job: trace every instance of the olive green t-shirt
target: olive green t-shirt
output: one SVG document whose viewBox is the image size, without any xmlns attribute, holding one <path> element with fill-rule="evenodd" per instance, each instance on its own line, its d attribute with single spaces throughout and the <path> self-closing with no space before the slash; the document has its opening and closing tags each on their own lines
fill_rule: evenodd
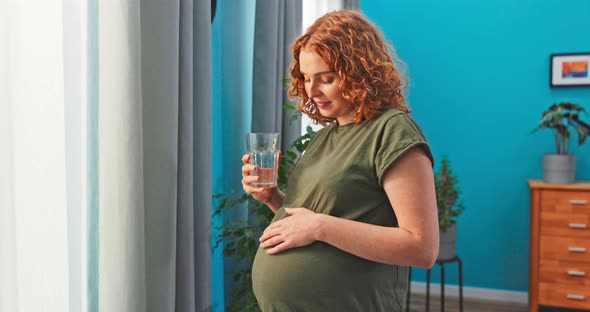
<svg viewBox="0 0 590 312">
<path fill-rule="evenodd" d="M 426 139 L 417 124 L 407 114 L 389 107 L 381 115 L 358 125 L 352 123 L 342 126 L 329 125 L 315 134 L 303 155 L 289 177 L 287 194 L 283 207 L 304 207 L 316 212 L 382 226 L 398 227 L 398 221 L 382 185 L 384 174 L 397 158 L 410 148 L 417 146 L 423 148 L 432 162 L 432 155 Z M 316 242 L 306 246 L 287 250 L 275 255 L 267 255 L 264 249 L 259 249 L 255 258 L 252 271 L 253 288 L 262 311 L 309 311 L 313 312 L 338 311 L 402 311 L 408 287 L 408 267 L 389 265 L 370 261 L 348 253 L 323 242 Z M 276 213 L 273 222 L 286 216 L 282 207 Z"/>
</svg>

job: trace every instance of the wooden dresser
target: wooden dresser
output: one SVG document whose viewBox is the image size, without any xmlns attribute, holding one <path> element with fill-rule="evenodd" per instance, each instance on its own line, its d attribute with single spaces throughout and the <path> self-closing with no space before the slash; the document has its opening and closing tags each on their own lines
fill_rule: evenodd
<svg viewBox="0 0 590 312">
<path fill-rule="evenodd" d="M 590 310 L 590 182 L 582 182 L 566 185 L 547 184 L 539 180 L 529 180 L 529 185 L 531 192 L 531 210 L 529 302 L 531 312 L 538 312 L 538 305 L 557 307 Z"/>
</svg>

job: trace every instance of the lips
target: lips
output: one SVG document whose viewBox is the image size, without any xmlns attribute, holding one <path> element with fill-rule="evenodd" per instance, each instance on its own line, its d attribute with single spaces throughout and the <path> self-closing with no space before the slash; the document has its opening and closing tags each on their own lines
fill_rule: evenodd
<svg viewBox="0 0 590 312">
<path fill-rule="evenodd" d="M 328 105 L 332 102 L 328 101 L 315 101 L 315 102 L 318 106 L 319 107 L 323 107 Z"/>
</svg>

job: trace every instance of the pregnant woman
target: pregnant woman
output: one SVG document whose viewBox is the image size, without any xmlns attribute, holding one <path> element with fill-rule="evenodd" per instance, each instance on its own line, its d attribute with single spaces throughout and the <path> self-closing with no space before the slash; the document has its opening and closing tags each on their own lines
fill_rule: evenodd
<svg viewBox="0 0 590 312">
<path fill-rule="evenodd" d="M 395 53 L 389 49 L 381 33 L 360 13 L 346 10 L 329 13 L 318 19 L 292 46 L 293 58 L 291 95 L 302 98 L 298 109 L 315 121 L 328 124 L 314 135 L 305 153 L 289 176 L 287 195 L 277 188 L 257 188 L 252 186 L 258 177 L 248 175 L 253 168 L 247 155 L 242 157 L 243 189 L 275 212 L 275 217 L 260 238 L 260 247 L 254 261 L 252 272 L 253 289 L 262 311 L 402 311 L 408 287 L 408 266 L 431 268 L 438 255 L 438 223 L 432 167 L 434 162 L 428 143 L 420 128 L 410 116 L 404 95 L 406 79 L 398 69 Z"/>
</svg>

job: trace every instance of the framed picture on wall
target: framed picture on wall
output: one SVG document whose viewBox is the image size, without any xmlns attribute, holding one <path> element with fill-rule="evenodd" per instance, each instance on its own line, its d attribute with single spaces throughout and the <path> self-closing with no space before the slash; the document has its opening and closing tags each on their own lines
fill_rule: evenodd
<svg viewBox="0 0 590 312">
<path fill-rule="evenodd" d="M 565 87 L 586 86 L 590 86 L 590 75 L 589 71 L 590 65 L 590 52 L 586 53 L 554 54 L 550 55 L 550 87 Z"/>
</svg>

